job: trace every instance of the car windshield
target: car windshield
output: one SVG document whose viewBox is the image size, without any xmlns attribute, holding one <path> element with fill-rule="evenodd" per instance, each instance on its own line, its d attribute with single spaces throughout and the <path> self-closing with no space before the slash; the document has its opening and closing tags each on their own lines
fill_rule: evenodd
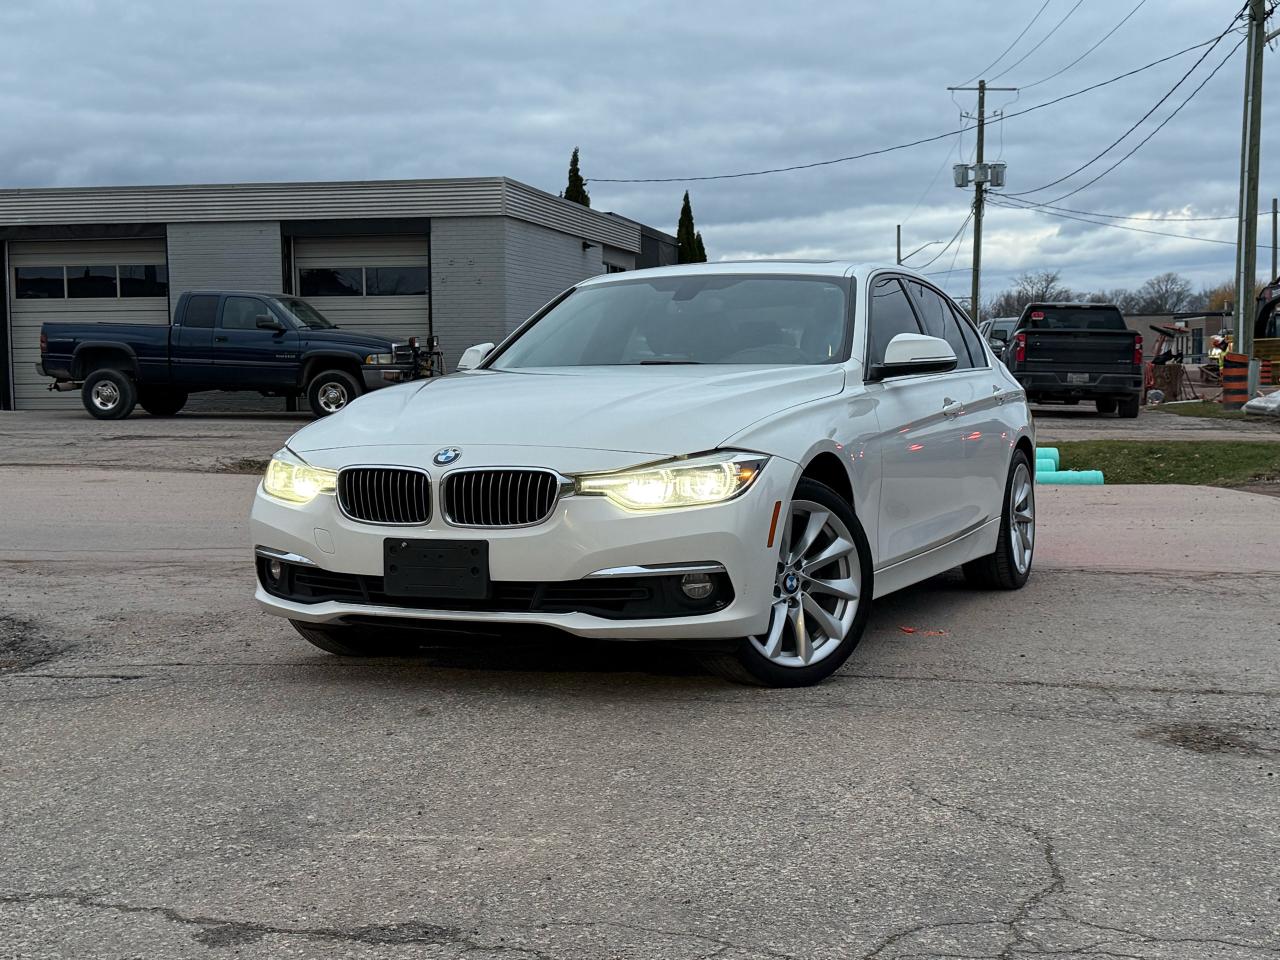
<svg viewBox="0 0 1280 960">
<path fill-rule="evenodd" d="M 819 364 L 840 361 L 847 355 L 847 295 L 844 281 L 812 277 L 708 274 L 699 276 L 665 276 L 583 286 L 558 303 L 492 361 L 491 369 L 657 364 Z"/>
<path fill-rule="evenodd" d="M 1025 313 L 1024 327 L 1036 330 L 1068 329 L 1077 330 L 1106 330 L 1123 331 L 1127 329 L 1122 315 L 1117 307 L 1108 305 L 1094 307 L 1090 306 L 1074 306 L 1032 305 Z"/>
<path fill-rule="evenodd" d="M 300 324 L 309 329 L 332 329 L 336 327 L 312 306 L 303 299 L 281 299 L 281 304 L 295 317 Z"/>
</svg>

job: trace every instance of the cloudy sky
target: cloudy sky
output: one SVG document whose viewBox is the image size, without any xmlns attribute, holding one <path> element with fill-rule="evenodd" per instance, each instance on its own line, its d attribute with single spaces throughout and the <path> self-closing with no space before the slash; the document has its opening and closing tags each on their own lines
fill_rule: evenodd
<svg viewBox="0 0 1280 960">
<path fill-rule="evenodd" d="M 988 108 L 1013 113 L 1109 78 L 1221 33 L 1237 9 L 1236 0 L 1149 0 L 1086 59 L 1050 80 L 1138 6 L 1138 0 L 940 0 L 913 4 L 873 0 L 611 4 L 418 0 L 258 0 L 17 0 L 0 5 L 0 186 L 28 186 L 507 175 L 553 192 L 563 189 L 569 149 L 580 144 L 593 204 L 672 231 L 686 185 L 711 258 L 787 255 L 892 260 L 895 223 L 902 223 L 906 248 L 952 237 L 965 219 L 971 194 L 951 186 L 951 163 L 972 157 L 972 132 L 877 157 L 768 176 L 683 183 L 607 183 L 602 178 L 684 177 L 734 173 L 845 156 L 956 130 L 975 97 L 946 91 L 981 71 L 997 85 L 1033 87 L 989 96 Z M 1232 215 L 1236 205 L 1243 48 L 1150 142 L 1111 173 L 1058 205 L 1111 215 L 1202 217 Z M 984 294 L 1025 269 L 1054 268 L 1075 288 L 1130 286 L 1170 269 L 1206 285 L 1231 276 L 1233 247 L 1100 227 L 1028 211 L 991 206 L 986 222 Z M 1128 79 L 988 128 L 987 158 L 1007 161 L 1009 194 L 1047 185 L 1092 158 L 1158 102 L 1204 51 L 1199 49 Z M 1138 131 L 1086 171 L 1023 199 L 1051 202 L 1109 167 L 1185 99 L 1240 39 L 1232 32 Z M 928 267 L 957 294 L 968 291 L 969 233 Z M 1231 221 L 1118 223 L 1227 241 L 1235 236 Z M 1263 137 L 1262 205 L 1276 192 L 1280 123 Z M 942 246 L 935 244 L 909 262 L 923 266 Z M 996 66 L 988 66 L 1031 23 L 1025 34 Z"/>
</svg>

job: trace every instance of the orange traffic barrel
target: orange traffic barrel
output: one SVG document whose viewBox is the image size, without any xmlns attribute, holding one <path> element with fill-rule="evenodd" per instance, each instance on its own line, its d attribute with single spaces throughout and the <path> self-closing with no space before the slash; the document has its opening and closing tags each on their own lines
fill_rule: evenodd
<svg viewBox="0 0 1280 960">
<path fill-rule="evenodd" d="M 1274 383 L 1273 376 L 1273 365 L 1271 360 L 1267 359 L 1260 359 L 1260 370 L 1259 383 L 1262 385 L 1271 385 Z"/>
<path fill-rule="evenodd" d="M 1222 383 L 1222 404 L 1225 409 L 1240 409 L 1249 400 L 1248 389 L 1248 380 L 1249 358 L 1245 355 L 1229 353 L 1224 356 L 1221 375 Z"/>
</svg>

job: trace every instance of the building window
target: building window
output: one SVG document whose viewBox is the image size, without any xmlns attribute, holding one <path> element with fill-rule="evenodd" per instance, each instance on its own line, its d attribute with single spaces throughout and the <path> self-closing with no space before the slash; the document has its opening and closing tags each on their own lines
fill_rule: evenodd
<svg viewBox="0 0 1280 960">
<path fill-rule="evenodd" d="M 66 266 L 67 296 L 71 298 L 117 298 L 117 278 L 115 266 Z"/>
<path fill-rule="evenodd" d="M 59 267 L 15 267 L 14 297 L 18 299 L 65 299 L 65 286 L 63 268 Z"/>
<path fill-rule="evenodd" d="M 363 296 L 363 267 L 335 267 L 333 268 L 307 268 L 299 270 L 300 282 L 300 295 L 304 297 L 326 297 Z"/>
<path fill-rule="evenodd" d="M 167 265 L 148 265 L 119 265 L 119 294 L 121 298 L 142 297 L 168 297 Z"/>
<path fill-rule="evenodd" d="M 605 273 L 607 274 L 626 272 L 627 268 L 616 264 L 609 263 L 605 264 Z"/>
<path fill-rule="evenodd" d="M 366 289 L 366 296 L 419 296 L 427 294 L 428 268 L 424 266 L 407 266 L 403 267 L 365 267 Z"/>
</svg>

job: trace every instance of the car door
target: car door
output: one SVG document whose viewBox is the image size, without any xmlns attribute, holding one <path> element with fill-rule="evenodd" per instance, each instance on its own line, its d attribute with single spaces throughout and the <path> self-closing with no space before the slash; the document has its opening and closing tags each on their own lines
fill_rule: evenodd
<svg viewBox="0 0 1280 960">
<path fill-rule="evenodd" d="M 962 487 L 969 519 L 965 526 L 969 529 L 991 518 L 994 506 L 998 515 L 1003 489 L 1003 475 L 994 496 L 992 485 L 994 464 L 1007 462 L 1008 438 L 1002 438 L 997 408 L 1003 401 L 999 390 L 993 390 L 995 379 L 979 335 L 967 317 L 941 292 L 921 280 L 911 279 L 907 283 L 928 334 L 947 340 L 957 357 L 957 368 L 948 375 L 952 396 L 964 405 L 954 421 L 959 444 L 960 464 L 963 470 Z"/>
<path fill-rule="evenodd" d="M 173 381 L 188 388 L 195 388 L 214 381 L 213 337 L 220 297 L 216 294 L 189 294 L 184 302 L 184 306 L 170 332 L 170 361 Z"/>
<path fill-rule="evenodd" d="M 974 366 L 972 377 L 975 397 L 970 411 L 969 432 L 965 438 L 967 457 L 978 461 L 984 482 L 980 501 L 989 516 L 996 519 L 1002 515 L 1007 474 L 1014 440 L 1004 413 L 1004 404 L 1011 399 L 1011 387 L 1002 362 L 995 358 L 964 311 L 952 301 L 947 301 L 973 357 Z"/>
<path fill-rule="evenodd" d="M 213 340 L 215 358 L 219 380 L 225 385 L 256 388 L 268 388 L 292 385 L 296 378 L 298 348 L 298 334 L 285 319 L 274 312 L 266 300 L 256 297 L 230 294 L 224 296 Z M 263 329 L 258 326 L 258 318 L 264 316 L 276 321 L 283 329 Z"/>
<path fill-rule="evenodd" d="M 910 558 L 959 535 L 972 520 L 972 511 L 963 487 L 964 471 L 958 419 L 964 406 L 954 377 L 949 372 L 898 377 L 865 383 L 866 395 L 872 399 L 878 421 L 881 470 L 880 512 L 877 537 L 879 566 L 885 566 Z M 926 333 L 901 278 L 891 273 L 872 276 L 868 291 L 868 329 L 864 370 L 883 360 L 885 348 L 897 333 Z"/>
</svg>

